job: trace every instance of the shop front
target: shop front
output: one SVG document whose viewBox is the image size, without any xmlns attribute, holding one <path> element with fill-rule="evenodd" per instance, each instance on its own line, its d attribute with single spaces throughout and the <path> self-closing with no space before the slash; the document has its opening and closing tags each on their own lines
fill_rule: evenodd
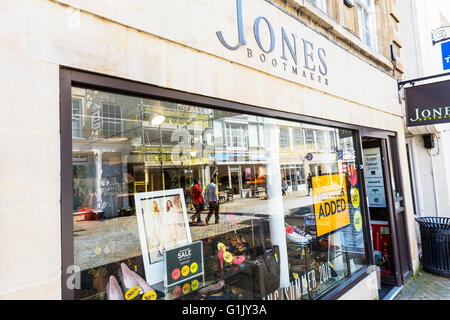
<svg viewBox="0 0 450 320">
<path fill-rule="evenodd" d="M 352 130 L 344 136 L 341 128 L 326 124 L 314 126 L 314 137 L 328 137 L 320 143 L 314 138 L 314 145 L 324 144 L 316 150 L 307 147 L 306 140 L 295 141 L 294 152 L 288 154 L 290 142 L 294 137 L 281 131 L 289 127 L 303 132 L 312 126 L 299 119 L 287 120 L 270 117 L 271 112 L 255 107 L 245 107 L 259 115 L 234 111 L 224 103 L 207 107 L 200 97 L 186 93 L 182 102 L 178 96 L 171 100 L 171 90 L 164 90 L 166 97 L 152 98 L 154 87 L 143 85 L 143 92 L 135 92 L 131 81 L 118 80 L 120 87 L 99 90 L 98 85 L 108 81 L 107 77 L 63 69 L 60 76 L 70 78 L 72 85 L 61 90 L 72 94 L 62 101 L 78 98 L 78 104 L 61 105 L 63 116 L 71 116 L 72 122 L 81 121 L 80 131 L 71 130 L 73 197 L 70 206 L 73 229 L 73 264 L 79 267 L 79 286 L 71 292 L 75 299 L 104 299 L 127 298 L 127 292 L 136 286 L 126 285 L 133 282 L 131 275 L 146 282 L 146 291 L 155 291 L 158 299 L 313 299 L 324 296 L 355 275 L 365 274 L 371 264 L 370 247 L 365 243 L 366 218 L 362 216 L 364 202 L 351 197 L 353 193 L 363 194 L 361 171 L 354 166 L 361 164 L 362 153 L 358 145 L 358 130 Z M 167 263 L 164 252 L 202 242 L 203 271 L 199 276 L 169 285 L 162 279 L 176 276 L 163 268 Z M 218 220 L 208 224 L 190 219 L 195 213 L 191 189 L 197 182 L 206 199 L 206 188 L 211 182 L 217 185 L 217 196 L 223 187 L 235 195 L 233 199 L 219 205 Z M 339 157 L 339 145 L 346 145 L 354 163 L 346 173 Z M 312 177 L 312 190 L 308 196 L 305 187 L 299 190 L 298 185 L 305 184 L 304 164 L 307 168 L 320 167 Z M 100 128 L 94 131 L 91 125 L 94 116 L 90 111 L 94 105 L 100 107 Z M 148 105 L 149 125 L 136 110 L 136 105 Z M 237 147 L 248 156 L 223 159 L 223 154 L 229 154 Z M 241 122 L 239 132 L 228 132 L 225 123 L 235 123 L 237 119 Z M 259 196 L 243 196 L 246 189 L 251 189 L 261 187 Z M 170 118 L 179 109 L 191 109 L 196 111 L 179 117 Z M 204 222 L 211 203 L 205 199 L 206 209 L 199 214 Z M 164 132 L 149 139 L 145 130 Z M 116 105 L 116 118 L 106 111 Z M 229 149 L 227 139 L 231 135 L 235 144 Z M 104 124 L 115 122 L 114 132 Z M 200 103 L 202 107 L 187 105 L 188 101 Z M 151 152 L 161 158 L 152 162 Z M 282 195 L 285 182 L 289 191 Z M 313 160 L 305 155 L 314 151 Z M 228 260 L 223 253 L 232 255 Z M 129 94 L 122 93 L 127 87 Z M 254 125 L 258 130 L 248 128 Z"/>
<path fill-rule="evenodd" d="M 241 300 L 377 299 L 379 288 L 377 266 L 382 270 L 381 284 L 398 286 L 404 283 L 417 264 L 411 220 L 408 174 L 397 169 L 406 163 L 401 107 L 398 103 L 395 79 L 351 53 L 272 1 L 236 1 L 220 2 L 185 1 L 183 5 L 170 1 L 142 7 L 131 13 L 115 2 L 113 12 L 86 2 L 78 13 L 81 25 L 65 34 L 54 25 L 65 25 L 64 14 L 71 1 L 35 1 L 34 10 L 56 18 L 39 24 L 39 28 L 26 30 L 29 56 L 39 62 L 52 65 L 53 81 L 47 85 L 59 91 L 58 107 L 60 136 L 60 194 L 61 276 L 58 289 L 62 299 Z M 371 151 L 380 156 L 382 167 L 368 171 Z M 371 172 L 379 173 L 384 185 L 375 185 Z M 372 197 L 377 186 L 382 197 Z"/>
</svg>

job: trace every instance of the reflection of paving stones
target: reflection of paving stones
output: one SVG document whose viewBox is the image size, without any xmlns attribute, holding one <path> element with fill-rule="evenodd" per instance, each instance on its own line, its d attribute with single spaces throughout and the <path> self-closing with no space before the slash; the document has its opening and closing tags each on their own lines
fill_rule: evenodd
<svg viewBox="0 0 450 320">
<path fill-rule="evenodd" d="M 88 221 L 75 223 L 74 228 L 74 262 L 83 270 L 101 266 L 135 257 L 142 255 L 136 216 L 130 216 L 94 221 Z M 251 226 L 253 217 L 242 215 L 224 214 L 220 214 L 220 224 L 214 224 L 214 216 L 211 220 L 212 224 L 208 225 L 196 226 L 190 226 L 192 240 L 195 241 L 223 234 Z"/>
<path fill-rule="evenodd" d="M 422 271 L 420 271 L 416 277 L 411 279 L 396 298 L 396 300 L 450 300 L 450 278 L 442 277 L 435 275 Z"/>
<path fill-rule="evenodd" d="M 136 216 L 130 216 L 103 220 L 78 222 L 74 226 L 74 262 L 83 270 L 104 265 L 142 255 Z M 214 215 L 209 222 L 213 223 L 208 226 L 190 226 L 192 240 L 195 241 L 223 234 L 251 226 L 252 222 L 257 223 L 258 219 L 253 215 L 258 214 L 267 215 L 279 213 L 270 209 L 270 201 L 260 198 L 248 198 L 246 199 L 235 199 L 232 203 L 220 204 L 220 224 L 214 224 Z M 298 208 L 311 206 L 313 199 L 309 196 L 303 196 L 301 192 L 292 192 L 283 198 L 283 207 L 285 215 L 289 215 Z M 206 219 L 207 212 L 202 213 L 202 220 Z M 193 212 L 189 210 L 189 221 Z"/>
<path fill-rule="evenodd" d="M 212 218 L 209 225 L 194 226 L 190 227 L 192 240 L 195 241 L 209 237 L 215 236 L 223 234 L 251 226 L 253 217 L 245 216 L 224 215 L 220 214 L 220 220 L 218 224 L 214 224 L 214 218 Z"/>
</svg>

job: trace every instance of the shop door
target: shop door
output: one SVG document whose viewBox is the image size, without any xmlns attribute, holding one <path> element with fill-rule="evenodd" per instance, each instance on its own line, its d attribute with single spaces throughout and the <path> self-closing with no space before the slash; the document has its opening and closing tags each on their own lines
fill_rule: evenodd
<svg viewBox="0 0 450 320">
<path fill-rule="evenodd" d="M 230 167 L 229 172 L 230 182 L 230 186 L 233 192 L 233 197 L 235 198 L 239 198 L 241 197 L 242 183 L 242 174 L 240 168 L 234 168 Z"/>
<path fill-rule="evenodd" d="M 368 201 L 372 241 L 374 249 L 375 259 L 375 264 L 379 266 L 381 271 L 381 280 L 383 285 L 401 286 L 408 277 L 410 269 L 408 265 L 409 248 L 407 247 L 405 221 L 404 217 L 405 213 L 401 203 L 403 200 L 397 179 L 400 175 L 394 170 L 395 166 L 392 166 L 398 159 L 390 157 L 393 153 L 390 147 L 391 138 L 380 138 L 362 137 L 365 182 Z"/>
</svg>

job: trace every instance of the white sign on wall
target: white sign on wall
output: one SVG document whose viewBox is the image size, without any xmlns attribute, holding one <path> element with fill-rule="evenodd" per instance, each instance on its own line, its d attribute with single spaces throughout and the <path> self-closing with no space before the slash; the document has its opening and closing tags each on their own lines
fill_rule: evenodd
<svg viewBox="0 0 450 320">
<path fill-rule="evenodd" d="M 366 185 L 369 201 L 369 207 L 386 207 L 385 187 L 384 186 L 383 174 L 381 156 L 381 152 L 379 147 L 375 148 L 363 149 L 365 168 L 365 175 Z"/>
</svg>

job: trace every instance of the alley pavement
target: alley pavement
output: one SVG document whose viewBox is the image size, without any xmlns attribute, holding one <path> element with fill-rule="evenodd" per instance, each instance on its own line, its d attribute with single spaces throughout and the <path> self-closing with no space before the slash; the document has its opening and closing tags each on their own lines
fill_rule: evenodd
<svg viewBox="0 0 450 320">
<path fill-rule="evenodd" d="M 421 270 L 414 279 L 412 277 L 406 285 L 395 299 L 396 300 L 450 300 L 450 278 L 434 275 L 427 272 Z"/>
</svg>

